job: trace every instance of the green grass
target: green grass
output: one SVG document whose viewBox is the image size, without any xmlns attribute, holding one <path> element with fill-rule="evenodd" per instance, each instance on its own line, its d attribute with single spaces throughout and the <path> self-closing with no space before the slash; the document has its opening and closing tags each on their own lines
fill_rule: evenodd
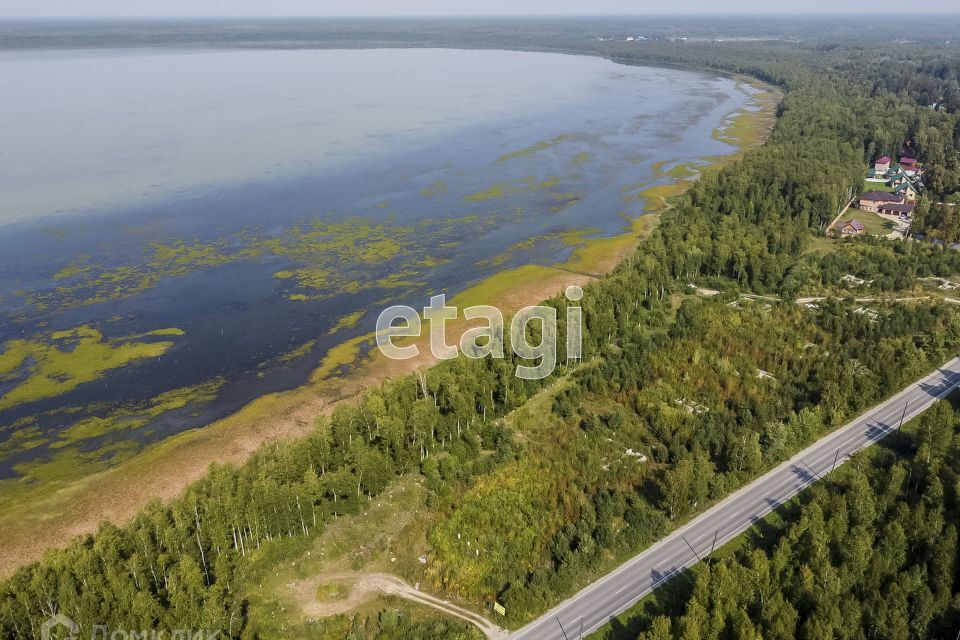
<svg viewBox="0 0 960 640">
<path fill-rule="evenodd" d="M 810 239 L 805 250 L 805 254 L 817 254 L 822 255 L 836 251 L 840 246 L 837 242 L 837 240 L 828 237 L 817 235 Z"/>
<path fill-rule="evenodd" d="M 863 183 L 862 191 L 881 191 L 892 192 L 894 187 L 889 186 L 884 182 L 872 182 L 865 179 Z"/>
<path fill-rule="evenodd" d="M 889 234 L 894 227 L 894 223 L 874 213 L 859 210 L 851 208 L 843 215 L 834 227 L 834 231 L 838 232 L 846 222 L 855 219 L 864 224 L 865 229 L 864 233 L 872 235 L 885 236 Z"/>
</svg>

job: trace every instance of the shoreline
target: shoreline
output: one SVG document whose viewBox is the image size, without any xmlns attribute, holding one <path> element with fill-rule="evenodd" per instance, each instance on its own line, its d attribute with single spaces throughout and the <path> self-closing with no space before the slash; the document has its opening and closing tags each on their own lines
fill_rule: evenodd
<svg viewBox="0 0 960 640">
<path fill-rule="evenodd" d="M 150 500 L 169 501 L 203 476 L 212 464 L 242 464 L 261 446 L 269 442 L 308 435 L 317 416 L 329 414 L 338 403 L 354 401 L 363 392 L 386 381 L 433 365 L 436 361 L 425 347 L 417 358 L 404 361 L 390 361 L 373 351 L 358 360 L 360 346 L 371 337 L 365 334 L 330 349 L 307 383 L 293 390 L 259 396 L 233 414 L 202 427 L 182 432 L 150 447 L 114 467 L 40 491 L 0 515 L 6 543 L 0 551 L 0 576 L 7 576 L 21 566 L 40 558 L 45 549 L 65 546 L 78 535 L 92 534 L 103 520 L 119 525 L 128 520 Z M 737 148 L 727 156 L 689 159 L 686 164 L 706 162 L 681 176 L 655 167 L 658 178 L 669 177 L 673 182 L 643 190 L 644 214 L 629 220 L 629 230 L 607 238 L 577 241 L 567 262 L 551 266 L 527 265 L 499 272 L 450 298 L 453 305 L 480 296 L 485 304 L 498 304 L 507 318 L 521 308 L 561 293 L 565 287 L 576 284 L 581 286 L 610 272 L 655 228 L 661 214 L 670 207 L 669 198 L 683 194 L 705 172 L 714 171 L 741 158 L 748 149 L 764 142 L 775 120 L 775 109 L 782 94 L 774 87 L 751 77 L 725 74 L 758 90 L 749 96 L 749 107 L 729 113 L 713 135 Z M 451 338 L 456 338 L 471 325 L 461 320 L 449 324 Z M 351 369 L 343 375 L 333 373 L 343 365 Z M 630 65 L 661 66 L 631 60 Z M 421 338 L 417 343 L 424 348 L 428 338 Z M 599 55 L 619 64 L 625 61 Z"/>
</svg>

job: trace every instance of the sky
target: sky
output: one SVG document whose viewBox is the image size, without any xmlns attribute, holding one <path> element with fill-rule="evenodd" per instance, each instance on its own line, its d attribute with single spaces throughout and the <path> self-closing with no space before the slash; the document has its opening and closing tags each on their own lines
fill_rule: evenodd
<svg viewBox="0 0 960 640">
<path fill-rule="evenodd" d="M 35 17 L 146 17 L 213 16 L 389 16 L 562 15 L 581 15 L 622 14 L 641 15 L 719 14 L 781 14 L 852 13 L 865 12 L 869 14 L 902 12 L 904 5 L 902 0 L 807 0 L 799 3 L 782 0 L 620 0 L 459 0 L 1 0 L 0 18 Z M 927 0 L 919 5 L 909 4 L 910 13 L 958 13 L 957 0 Z"/>
</svg>

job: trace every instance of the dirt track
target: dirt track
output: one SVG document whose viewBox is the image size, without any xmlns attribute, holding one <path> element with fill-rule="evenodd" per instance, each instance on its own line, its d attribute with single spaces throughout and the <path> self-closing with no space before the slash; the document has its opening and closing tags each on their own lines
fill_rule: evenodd
<svg viewBox="0 0 960 640">
<path fill-rule="evenodd" d="M 328 575 L 288 585 L 292 596 L 307 617 L 320 618 L 349 612 L 358 606 L 382 594 L 400 597 L 436 609 L 470 623 L 479 628 L 490 640 L 497 640 L 505 638 L 509 635 L 507 631 L 497 626 L 482 616 L 420 591 L 395 576 L 381 573 L 367 573 L 347 572 Z M 351 590 L 347 598 L 329 602 L 322 602 L 317 599 L 316 593 L 319 586 L 326 583 L 350 584 Z"/>
</svg>

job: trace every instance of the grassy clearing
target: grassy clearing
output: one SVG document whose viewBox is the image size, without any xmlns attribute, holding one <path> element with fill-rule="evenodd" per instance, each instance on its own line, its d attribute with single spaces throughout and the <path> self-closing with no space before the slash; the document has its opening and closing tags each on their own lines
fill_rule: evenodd
<svg viewBox="0 0 960 640">
<path fill-rule="evenodd" d="M 874 213 L 850 208 L 838 221 L 833 229 L 838 232 L 846 222 L 856 219 L 863 223 L 865 229 L 864 233 L 879 236 L 887 236 L 894 228 L 894 223 Z"/>
<path fill-rule="evenodd" d="M 426 505 L 427 493 L 419 476 L 409 475 L 399 479 L 382 495 L 372 500 L 364 512 L 331 521 L 322 534 L 313 541 L 294 548 L 256 552 L 244 590 L 250 594 L 251 617 L 259 624 L 267 624 L 274 628 L 296 629 L 307 622 L 301 610 L 304 595 L 299 587 L 304 582 L 320 578 L 321 583 L 307 595 L 323 602 L 334 602 L 349 598 L 351 586 L 335 578 L 325 581 L 323 576 L 334 576 L 347 572 L 394 574 L 412 584 L 425 582 L 425 569 L 418 557 L 429 553 L 425 532 L 437 515 Z M 359 604 L 354 611 L 362 615 L 373 615 L 387 608 L 434 617 L 443 615 L 405 600 L 379 596 Z M 286 561 L 276 562 L 278 552 Z M 294 540 L 286 544 L 297 545 Z"/>
<path fill-rule="evenodd" d="M 837 241 L 828 237 L 817 235 L 810 240 L 806 249 L 806 253 L 823 255 L 834 252 L 838 249 Z"/>
<path fill-rule="evenodd" d="M 888 185 L 884 182 L 876 182 L 870 181 L 865 179 L 862 187 L 862 191 L 879 191 L 892 192 L 894 187 Z"/>
<path fill-rule="evenodd" d="M 351 591 L 350 585 L 342 583 L 326 583 L 318 586 L 316 590 L 316 599 L 322 602 L 334 602 L 344 600 L 350 595 Z"/>
</svg>

